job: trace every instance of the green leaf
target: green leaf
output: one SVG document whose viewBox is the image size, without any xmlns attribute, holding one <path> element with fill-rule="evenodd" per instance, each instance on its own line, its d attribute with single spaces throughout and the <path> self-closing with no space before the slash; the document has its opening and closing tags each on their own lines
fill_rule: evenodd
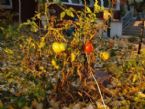
<svg viewBox="0 0 145 109">
<path fill-rule="evenodd" d="M 24 105 L 25 107 L 26 101 L 25 97 L 22 96 L 18 98 L 17 104 L 19 108 L 22 108 Z"/>
</svg>

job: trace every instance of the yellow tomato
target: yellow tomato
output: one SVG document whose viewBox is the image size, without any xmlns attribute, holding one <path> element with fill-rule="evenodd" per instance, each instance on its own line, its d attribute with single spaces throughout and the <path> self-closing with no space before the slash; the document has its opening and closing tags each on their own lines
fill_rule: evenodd
<svg viewBox="0 0 145 109">
<path fill-rule="evenodd" d="M 55 53 L 60 53 L 61 51 L 59 45 L 59 43 L 57 42 L 55 42 L 52 44 L 52 48 Z"/>
<path fill-rule="evenodd" d="M 65 51 L 66 47 L 65 43 L 54 42 L 52 45 L 52 48 L 55 53 L 59 53 L 63 51 Z"/>
<path fill-rule="evenodd" d="M 110 56 L 111 55 L 107 52 L 101 52 L 100 54 L 100 58 L 104 61 L 108 60 Z"/>
<path fill-rule="evenodd" d="M 59 43 L 59 46 L 62 53 L 63 50 L 64 52 L 66 48 L 66 44 L 64 43 Z"/>
</svg>

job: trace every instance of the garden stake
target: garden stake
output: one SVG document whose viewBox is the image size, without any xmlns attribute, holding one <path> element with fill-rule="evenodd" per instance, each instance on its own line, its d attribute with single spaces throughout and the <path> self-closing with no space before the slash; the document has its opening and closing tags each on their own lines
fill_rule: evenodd
<svg viewBox="0 0 145 109">
<path fill-rule="evenodd" d="M 91 70 L 91 75 L 93 78 L 97 86 L 99 93 L 101 97 L 102 102 L 104 107 L 104 109 L 107 109 L 106 104 L 105 104 L 103 96 L 99 85 L 92 71 Z M 90 67 L 90 60 L 88 59 L 88 55 L 86 55 L 86 58 L 89 65 L 89 69 Z"/>
<path fill-rule="evenodd" d="M 22 6 L 21 0 L 18 1 L 19 5 L 19 25 L 22 21 L 22 17 L 21 14 L 22 16 L 21 8 L 22 10 L 21 4 Z"/>
<path fill-rule="evenodd" d="M 141 49 L 143 40 L 144 32 L 144 18 L 142 21 L 142 26 L 141 24 L 142 28 L 141 26 L 141 32 L 140 39 L 138 47 L 138 54 L 141 54 Z"/>
<path fill-rule="evenodd" d="M 101 97 L 102 102 L 104 107 L 104 109 L 107 109 L 104 101 L 103 96 L 101 92 L 101 90 L 97 81 L 93 73 L 91 73 L 94 80 L 97 86 L 99 93 Z"/>
</svg>

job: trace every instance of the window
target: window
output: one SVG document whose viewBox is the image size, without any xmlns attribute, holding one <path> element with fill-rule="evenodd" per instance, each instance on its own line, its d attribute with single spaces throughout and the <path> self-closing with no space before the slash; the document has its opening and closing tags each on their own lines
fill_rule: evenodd
<svg viewBox="0 0 145 109">
<path fill-rule="evenodd" d="M 104 0 L 104 7 L 109 7 L 109 0 Z"/>
<path fill-rule="evenodd" d="M 90 0 L 86 0 L 86 3 L 89 7 L 90 3 Z M 82 0 L 83 5 L 84 4 L 84 0 Z"/>
<path fill-rule="evenodd" d="M 64 3 L 65 4 L 69 4 L 74 5 L 78 6 L 76 5 L 80 6 L 84 5 L 84 0 L 62 0 L 60 1 Z M 93 6 L 94 4 L 94 0 L 86 0 L 86 4 L 89 6 Z"/>
<path fill-rule="evenodd" d="M 60 0 L 63 2 L 70 2 L 67 0 Z"/>
<path fill-rule="evenodd" d="M 102 3 L 101 2 L 103 1 L 99 0 L 98 1 L 98 3 L 101 7 Z"/>
<path fill-rule="evenodd" d="M 71 0 L 72 2 L 73 3 L 80 4 L 80 1 L 78 0 Z"/>
<path fill-rule="evenodd" d="M 77 5 L 82 5 L 82 1 L 80 0 L 61 0 L 62 2 L 66 4 Z"/>
<path fill-rule="evenodd" d="M 0 10 L 1 8 L 6 9 L 11 9 L 12 7 L 12 0 L 0 0 Z"/>
</svg>

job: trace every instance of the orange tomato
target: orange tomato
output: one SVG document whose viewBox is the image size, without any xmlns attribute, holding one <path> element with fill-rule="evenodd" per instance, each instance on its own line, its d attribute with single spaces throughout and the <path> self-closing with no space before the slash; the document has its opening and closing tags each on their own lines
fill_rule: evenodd
<svg viewBox="0 0 145 109">
<path fill-rule="evenodd" d="M 84 46 L 84 49 L 85 53 L 90 54 L 92 51 L 93 53 L 94 48 L 92 43 L 89 41 L 88 40 Z"/>
</svg>

